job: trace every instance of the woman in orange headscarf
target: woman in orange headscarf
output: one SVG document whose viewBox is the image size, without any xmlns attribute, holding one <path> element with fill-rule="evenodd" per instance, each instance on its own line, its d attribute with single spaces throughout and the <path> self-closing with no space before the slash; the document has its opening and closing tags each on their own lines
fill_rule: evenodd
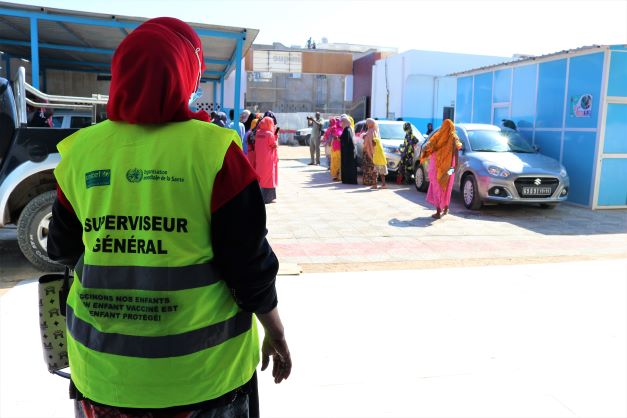
<svg viewBox="0 0 627 418">
<path fill-rule="evenodd" d="M 455 132 L 455 127 L 453 123 L 450 119 L 446 119 L 439 130 L 435 133 L 423 148 L 420 161 L 429 158 L 429 168 L 428 172 L 429 182 L 429 187 L 427 197 L 427 201 L 436 207 L 436 213 L 432 215 L 433 218 L 439 219 L 448 213 L 454 177 L 453 174 L 458 158 L 458 152 L 461 147 L 461 143 Z"/>
</svg>

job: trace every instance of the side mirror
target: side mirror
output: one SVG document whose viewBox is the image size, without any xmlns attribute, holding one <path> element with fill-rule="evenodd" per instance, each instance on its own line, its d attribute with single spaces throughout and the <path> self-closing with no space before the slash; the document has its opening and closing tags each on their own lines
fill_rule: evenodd
<svg viewBox="0 0 627 418">
<path fill-rule="evenodd" d="M 535 152 L 540 152 L 540 148 L 536 145 L 532 145 L 534 146 L 532 147 Z"/>
</svg>

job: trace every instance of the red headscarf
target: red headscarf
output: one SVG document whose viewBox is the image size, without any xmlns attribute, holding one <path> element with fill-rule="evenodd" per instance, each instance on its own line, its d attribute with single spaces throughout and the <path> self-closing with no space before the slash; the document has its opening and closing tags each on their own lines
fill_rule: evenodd
<svg viewBox="0 0 627 418">
<path fill-rule="evenodd" d="M 266 115 L 258 124 L 257 130 L 266 131 L 271 133 L 274 134 L 275 128 L 274 122 L 271 117 L 267 116 Z"/>
<path fill-rule="evenodd" d="M 162 17 L 149 20 L 140 25 L 120 43 L 113 56 L 110 95 L 107 107 L 108 118 L 114 121 L 123 121 L 134 124 L 155 124 L 194 119 L 209 121 L 209 115 L 204 111 L 192 112 L 188 105 L 190 96 L 198 86 L 199 76 L 205 68 L 201 41 L 194 29 L 184 22 L 174 18 Z"/>
</svg>

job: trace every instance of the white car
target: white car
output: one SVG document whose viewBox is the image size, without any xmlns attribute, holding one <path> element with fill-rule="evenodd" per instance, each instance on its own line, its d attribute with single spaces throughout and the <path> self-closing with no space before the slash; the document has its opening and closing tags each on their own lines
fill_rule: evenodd
<svg viewBox="0 0 627 418">
<path fill-rule="evenodd" d="M 52 120 L 53 128 L 59 128 L 63 129 L 72 128 L 81 128 L 90 126 L 92 123 L 92 115 L 88 112 L 77 112 L 56 110 L 52 116 Z"/>
<path fill-rule="evenodd" d="M 308 145 L 311 137 L 312 127 L 307 127 L 309 128 L 305 128 L 297 130 L 293 138 L 301 145 Z M 322 130 L 322 136 L 329 125 L 329 121 L 325 119 Z"/>
<path fill-rule="evenodd" d="M 383 147 L 387 161 L 388 169 L 389 173 L 395 173 L 398 169 L 400 162 L 400 148 L 404 141 L 405 137 L 405 133 L 403 129 L 403 125 L 408 122 L 400 121 L 394 121 L 380 120 L 376 122 L 378 124 Z M 367 130 L 365 125 L 365 121 L 361 121 L 356 124 L 355 131 L 355 136 L 354 140 L 356 148 L 358 166 L 361 165 L 363 150 L 363 136 Z M 415 126 L 410 123 L 414 134 L 418 138 L 424 137 Z"/>
</svg>

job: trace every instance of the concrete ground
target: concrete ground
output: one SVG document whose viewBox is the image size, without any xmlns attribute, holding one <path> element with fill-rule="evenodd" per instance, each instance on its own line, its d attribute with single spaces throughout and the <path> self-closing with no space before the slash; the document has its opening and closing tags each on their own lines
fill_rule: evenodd
<svg viewBox="0 0 627 418">
<path fill-rule="evenodd" d="M 579 417 L 627 417 L 627 259 L 589 262 L 345 273 L 305 274 L 299 277 L 278 278 L 279 305 L 294 363 L 293 375 L 280 385 L 273 384 L 267 371 L 260 374 L 261 412 L 264 417 Z M 67 398 L 67 380 L 47 374 L 38 340 L 36 283 L 24 282 L 0 296 L 0 417 L 72 417 L 72 404 Z"/>
<path fill-rule="evenodd" d="M 280 180 L 277 203 L 267 206 L 269 239 L 282 262 L 299 264 L 308 272 L 434 267 L 446 266 L 549 262 L 622 257 L 627 257 L 627 211 L 594 211 L 566 203 L 548 211 L 537 206 L 505 205 L 485 207 L 479 211 L 466 210 L 458 193 L 453 194 L 450 215 L 436 221 L 429 216 L 435 211 L 426 201 L 426 194 L 417 192 L 413 185 L 399 186 L 392 183 L 387 190 L 372 190 L 363 186 L 345 185 L 332 182 L 325 167 L 309 166 L 309 151 L 307 147 L 280 147 Z"/>
</svg>

